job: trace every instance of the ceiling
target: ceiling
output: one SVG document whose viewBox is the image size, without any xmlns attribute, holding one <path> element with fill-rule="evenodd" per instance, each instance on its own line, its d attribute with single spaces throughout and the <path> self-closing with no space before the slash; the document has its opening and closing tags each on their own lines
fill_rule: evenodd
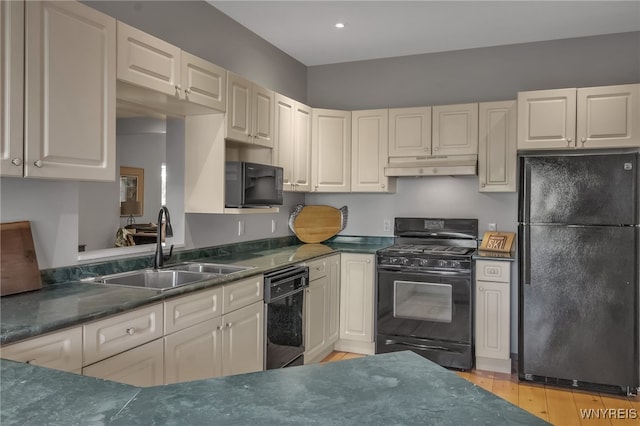
<svg viewBox="0 0 640 426">
<path fill-rule="evenodd" d="M 492 46 L 634 31 L 640 31 L 640 0 L 614 1 L 362 1 L 223 1 L 207 0 L 211 5 L 307 66 Z M 343 29 L 334 28 L 337 21 L 346 24 Z"/>
</svg>

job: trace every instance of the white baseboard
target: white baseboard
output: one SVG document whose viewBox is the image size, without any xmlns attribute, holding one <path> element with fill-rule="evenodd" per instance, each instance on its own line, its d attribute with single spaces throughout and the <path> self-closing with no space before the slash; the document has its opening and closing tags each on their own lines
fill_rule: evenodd
<svg viewBox="0 0 640 426">
<path fill-rule="evenodd" d="M 499 359 L 480 357 L 476 357 L 476 363 L 475 368 L 478 370 L 483 370 L 511 374 L 511 359 Z"/>
<path fill-rule="evenodd" d="M 341 340 L 336 341 L 334 349 L 337 351 L 356 353 L 360 354 L 371 355 L 375 354 L 375 342 L 363 342 L 348 340 Z"/>
</svg>

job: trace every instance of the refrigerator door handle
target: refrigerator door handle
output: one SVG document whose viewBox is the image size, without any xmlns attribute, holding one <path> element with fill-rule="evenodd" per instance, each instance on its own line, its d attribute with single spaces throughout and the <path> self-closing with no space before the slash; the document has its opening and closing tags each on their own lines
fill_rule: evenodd
<svg viewBox="0 0 640 426">
<path fill-rule="evenodd" d="M 523 225 L 522 230 L 523 253 L 521 253 L 522 264 L 523 272 L 523 284 L 531 286 L 531 271 L 529 257 L 531 248 L 530 235 L 529 225 Z"/>
</svg>

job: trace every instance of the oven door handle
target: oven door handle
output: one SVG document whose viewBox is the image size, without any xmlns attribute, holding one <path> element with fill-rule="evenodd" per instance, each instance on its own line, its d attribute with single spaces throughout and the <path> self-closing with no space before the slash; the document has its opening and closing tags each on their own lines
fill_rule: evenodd
<svg viewBox="0 0 640 426">
<path fill-rule="evenodd" d="M 277 301 L 295 294 L 302 292 L 307 288 L 309 287 L 308 285 L 304 285 L 304 286 L 298 288 L 294 290 L 284 294 L 271 298 L 267 301 L 265 299 L 265 303 L 269 304 L 269 303 Z"/>
<path fill-rule="evenodd" d="M 378 271 L 383 272 L 390 272 L 402 274 L 407 274 L 426 273 L 436 275 L 459 276 L 467 276 L 471 273 L 469 270 L 461 271 L 447 271 L 427 269 L 409 269 L 405 267 L 399 266 L 393 267 L 395 266 L 389 267 L 378 267 Z"/>
<path fill-rule="evenodd" d="M 456 352 L 451 349 L 442 346 L 432 345 L 424 345 L 406 342 L 393 340 L 394 339 L 385 339 L 385 345 L 389 345 L 393 344 L 405 346 L 416 349 L 421 350 L 437 350 L 451 352 Z"/>
</svg>

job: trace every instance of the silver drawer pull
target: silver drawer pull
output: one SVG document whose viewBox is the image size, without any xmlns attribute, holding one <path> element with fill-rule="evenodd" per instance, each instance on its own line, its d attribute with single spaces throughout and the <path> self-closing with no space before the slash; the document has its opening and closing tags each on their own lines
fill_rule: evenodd
<svg viewBox="0 0 640 426">
<path fill-rule="evenodd" d="M 136 330 L 134 329 L 136 328 L 131 327 L 126 329 L 126 333 L 129 335 L 134 335 Z"/>
<path fill-rule="evenodd" d="M 232 327 L 232 323 L 227 323 L 226 326 L 227 328 L 231 328 Z"/>
</svg>

